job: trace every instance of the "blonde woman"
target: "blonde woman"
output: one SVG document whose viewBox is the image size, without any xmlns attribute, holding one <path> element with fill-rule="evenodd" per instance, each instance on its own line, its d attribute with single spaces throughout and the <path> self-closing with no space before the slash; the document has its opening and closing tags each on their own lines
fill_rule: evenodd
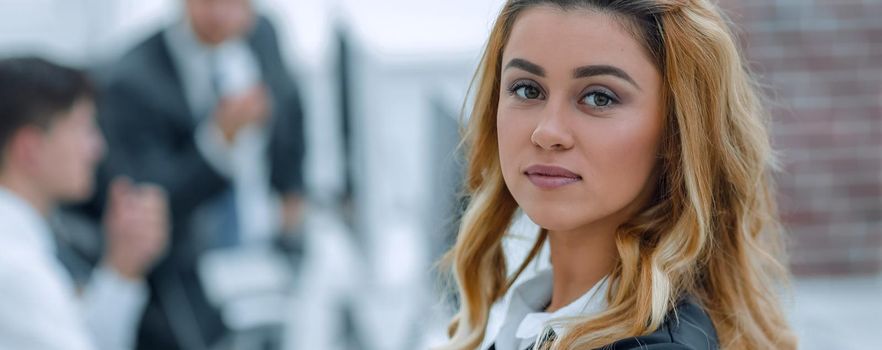
<svg viewBox="0 0 882 350">
<path fill-rule="evenodd" d="M 772 158 L 760 101 L 725 19 L 709 0 L 638 0 L 508 0 L 495 23 L 476 80 L 475 105 L 467 126 L 469 168 L 467 183 L 470 199 L 456 244 L 448 256 L 459 293 L 460 308 L 450 327 L 451 340 L 443 349 L 521 350 L 529 349 L 794 349 L 796 342 L 777 301 L 777 292 L 788 276 L 780 261 L 780 237 L 769 173 Z M 509 273 L 501 242 L 518 208 L 542 228 L 527 259 Z M 551 268 L 525 280 L 517 278 L 548 241 Z"/>
</svg>

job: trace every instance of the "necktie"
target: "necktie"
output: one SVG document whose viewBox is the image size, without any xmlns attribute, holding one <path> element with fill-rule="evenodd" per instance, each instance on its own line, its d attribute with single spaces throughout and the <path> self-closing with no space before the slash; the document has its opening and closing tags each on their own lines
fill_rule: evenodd
<svg viewBox="0 0 882 350">
<path fill-rule="evenodd" d="M 240 243 L 239 221 L 235 189 L 232 186 L 227 192 L 223 193 L 219 199 L 220 200 L 219 220 L 222 224 L 219 227 L 220 232 L 218 232 L 217 241 L 218 246 L 223 247 L 233 247 Z M 210 83 L 214 100 L 214 106 L 213 110 L 218 107 L 223 97 L 223 71 L 221 70 L 218 53 L 214 52 L 209 56 Z"/>
</svg>

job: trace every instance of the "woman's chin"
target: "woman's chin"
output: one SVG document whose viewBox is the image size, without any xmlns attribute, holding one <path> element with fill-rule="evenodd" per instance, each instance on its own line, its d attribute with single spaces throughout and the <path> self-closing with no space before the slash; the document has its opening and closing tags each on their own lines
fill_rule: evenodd
<svg viewBox="0 0 882 350">
<path fill-rule="evenodd" d="M 568 218 L 559 212 L 545 210 L 537 213 L 532 213 L 525 210 L 526 215 L 537 225 L 542 228 L 551 231 L 569 231 L 574 230 L 584 225 L 584 220 L 579 220 L 575 218 Z"/>
</svg>

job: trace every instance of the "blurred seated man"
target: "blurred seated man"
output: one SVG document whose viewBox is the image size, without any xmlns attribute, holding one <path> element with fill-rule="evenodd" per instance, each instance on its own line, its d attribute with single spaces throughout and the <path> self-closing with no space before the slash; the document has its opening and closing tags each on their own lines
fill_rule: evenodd
<svg viewBox="0 0 882 350">
<path fill-rule="evenodd" d="M 169 253 L 148 277 L 148 284 L 153 292 L 142 321 L 138 342 L 138 349 L 206 349 L 224 341 L 229 331 L 217 304 L 211 300 L 198 268 L 202 254 L 212 249 L 275 240 L 280 231 L 293 232 L 300 222 L 303 187 L 301 164 L 304 153 L 303 116 L 298 90 L 283 62 L 275 30 L 265 18 L 256 16 L 250 0 L 179 0 L 184 16 L 168 27 L 150 35 L 119 60 L 102 71 L 98 119 L 109 146 L 108 158 L 100 167 L 98 179 L 99 184 L 121 175 L 159 185 L 168 193 L 172 225 Z"/>
<path fill-rule="evenodd" d="M 94 122 L 94 104 L 90 84 L 81 72 L 35 58 L 10 58 L 0 60 L 0 246 L 4 252 L 0 256 L 0 349 L 60 349 L 69 350 L 92 349 L 116 350 L 133 348 L 138 323 L 149 295 L 142 278 L 164 249 L 168 233 L 167 205 L 164 193 L 156 186 L 134 185 L 124 178 L 115 180 L 109 193 L 107 212 L 105 216 L 105 254 L 99 267 L 93 271 L 87 285 L 80 291 L 76 290 L 71 277 L 56 258 L 55 237 L 47 221 L 59 204 L 88 199 L 93 189 L 93 172 L 104 151 L 104 142 Z"/>
</svg>

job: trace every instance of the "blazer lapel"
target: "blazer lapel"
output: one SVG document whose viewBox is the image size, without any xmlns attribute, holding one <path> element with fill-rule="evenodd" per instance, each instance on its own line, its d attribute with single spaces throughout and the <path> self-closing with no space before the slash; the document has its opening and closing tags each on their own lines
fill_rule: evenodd
<svg viewBox="0 0 882 350">
<path fill-rule="evenodd" d="M 184 126 L 189 129 L 195 129 L 199 119 L 194 116 L 186 97 L 183 84 L 179 70 L 172 58 L 171 52 L 162 32 L 158 37 L 157 49 L 153 58 L 156 62 L 154 76 L 156 85 L 154 88 L 154 99 L 158 102 L 155 107 L 160 111 L 173 117 L 175 123 Z"/>
</svg>

